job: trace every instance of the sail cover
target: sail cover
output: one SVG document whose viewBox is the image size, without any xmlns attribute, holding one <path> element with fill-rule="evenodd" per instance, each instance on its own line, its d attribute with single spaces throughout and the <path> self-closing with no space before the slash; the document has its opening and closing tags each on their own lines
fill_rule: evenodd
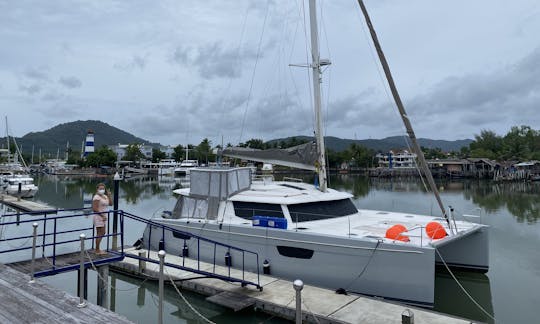
<svg viewBox="0 0 540 324">
<path fill-rule="evenodd" d="M 317 145 L 313 142 L 307 143 L 285 149 L 272 149 L 262 150 L 249 148 L 237 147 L 224 148 L 223 155 L 234 158 L 258 162 L 268 163 L 302 169 L 315 171 L 315 166 L 317 159 Z"/>
</svg>

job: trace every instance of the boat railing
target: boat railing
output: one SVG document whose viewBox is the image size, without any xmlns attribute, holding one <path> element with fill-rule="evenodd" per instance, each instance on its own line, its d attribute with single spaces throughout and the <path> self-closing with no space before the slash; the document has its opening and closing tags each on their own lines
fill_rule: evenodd
<svg viewBox="0 0 540 324">
<path fill-rule="evenodd" d="M 146 224 L 150 229 L 148 232 L 148 242 L 144 242 L 147 253 L 146 257 L 136 255 L 126 254 L 126 257 L 142 260 L 153 263 L 159 264 L 159 259 L 151 259 L 153 229 L 158 229 L 158 243 L 157 250 L 163 250 L 167 251 L 167 246 L 174 246 L 180 240 L 182 245 L 176 246 L 181 252 L 179 256 L 182 258 L 182 264 L 165 262 L 166 266 L 188 271 L 203 275 L 208 277 L 215 278 L 231 282 L 240 282 L 242 286 L 252 285 L 261 290 L 260 279 L 260 266 L 258 253 L 233 246 L 200 236 L 192 233 L 179 230 L 168 225 L 157 222 L 137 216 L 127 212 L 123 212 L 124 219 L 131 219 Z M 201 269 L 201 259 L 200 255 L 201 248 L 207 249 L 208 245 L 212 246 L 213 255 L 212 262 L 212 270 L 205 270 Z M 187 240 L 196 240 L 196 267 L 191 267 L 187 265 L 186 260 L 189 259 L 189 250 L 186 250 L 187 246 Z M 256 269 L 256 282 L 250 281 L 246 279 L 246 264 L 249 257 L 254 258 Z M 219 273 L 217 257 L 218 250 L 226 251 L 224 258 L 227 269 L 227 274 L 225 275 Z M 240 278 L 235 277 L 230 274 L 233 267 L 232 259 L 235 259 L 234 255 L 241 258 L 241 262 L 237 268 L 241 269 L 242 274 Z M 167 239 L 172 237 L 172 243 Z M 170 233 L 170 235 L 165 234 Z"/>
<path fill-rule="evenodd" d="M 154 260 L 150 256 L 150 243 L 147 247 L 147 255 L 143 257 L 126 252 L 124 241 L 134 235 L 130 232 L 126 238 L 126 221 L 132 221 L 136 223 L 130 229 L 135 228 L 143 224 L 152 228 L 157 228 L 160 235 L 158 249 L 167 251 L 169 245 L 171 253 L 174 249 L 173 242 L 167 242 L 167 237 L 178 237 L 183 238 L 184 244 L 187 239 L 192 239 L 197 248 L 197 258 L 190 258 L 196 262 L 196 266 L 187 266 L 186 261 L 187 255 L 182 254 L 182 264 L 166 262 L 167 266 L 199 274 L 211 278 L 215 278 L 231 282 L 238 282 L 243 286 L 252 285 L 261 290 L 259 271 L 260 267 L 258 253 L 215 241 L 195 234 L 178 230 L 167 225 L 152 221 L 121 210 L 107 211 L 106 228 L 109 232 L 101 236 L 97 236 L 93 222 L 93 217 L 97 214 L 82 208 L 22 213 L 13 213 L 0 216 L 0 257 L 4 263 L 27 262 L 34 259 L 30 256 L 41 250 L 41 257 L 36 257 L 36 262 L 39 266 L 33 276 L 38 277 L 79 269 L 80 265 L 79 258 L 73 258 L 74 253 L 80 254 L 81 242 L 90 240 L 91 244 L 87 245 L 94 249 L 95 239 L 101 237 L 101 249 L 107 252 L 106 256 L 97 255 L 86 252 L 85 268 L 89 268 L 95 265 L 119 261 L 126 257 L 142 260 L 153 263 L 160 263 L 156 256 Z M 218 249 L 241 260 L 234 264 L 242 270 L 241 275 L 231 273 L 232 262 L 226 263 L 227 269 L 227 274 L 219 273 L 217 258 Z M 214 257 L 212 270 L 201 267 L 200 249 L 213 246 Z M 256 273 L 256 282 L 247 279 L 245 274 L 249 271 Z M 247 269 L 248 263 L 257 269 Z"/>
<path fill-rule="evenodd" d="M 273 175 L 255 175 L 255 173 L 252 177 L 252 181 L 256 181 L 265 183 L 266 184 L 268 182 L 274 182 L 275 180 L 275 179 Z"/>
</svg>

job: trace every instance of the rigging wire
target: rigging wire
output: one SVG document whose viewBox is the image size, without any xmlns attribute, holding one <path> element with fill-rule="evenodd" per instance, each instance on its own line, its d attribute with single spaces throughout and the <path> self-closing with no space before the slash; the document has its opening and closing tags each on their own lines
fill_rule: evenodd
<svg viewBox="0 0 540 324">
<path fill-rule="evenodd" d="M 369 52 L 379 77 L 380 84 L 382 87 L 386 96 L 387 102 L 389 106 L 393 106 L 393 101 L 388 91 L 388 86 L 382 74 L 380 63 L 376 58 L 374 53 L 375 51 L 371 42 L 371 40 L 367 33 L 365 25 L 362 22 L 361 25 L 364 37 L 369 47 Z M 409 152 L 413 152 L 409 141 L 406 136 L 406 130 L 404 125 L 400 123 L 400 127 L 402 131 L 402 136 L 409 151 Z M 421 171 L 420 170 L 415 160 L 415 167 L 419 174 L 421 181 L 426 192 L 430 192 Z M 354 10 L 358 17 L 359 21 L 364 21 L 364 18 L 360 14 L 359 10 Z M 390 110 L 399 118 L 401 117 L 397 111 L 393 109 Z M 433 200 L 433 197 L 430 199 Z"/>
<path fill-rule="evenodd" d="M 450 269 L 439 251 L 440 250 L 436 248 L 435 250 L 438 255 L 443 263 L 446 269 L 450 274 L 455 282 L 457 283 L 460 288 L 473 303 L 484 313 L 491 319 L 495 322 L 497 322 L 494 316 L 492 315 L 481 306 L 470 294 L 462 285 L 454 274 Z"/>
<path fill-rule="evenodd" d="M 309 66 L 310 62 L 309 58 L 311 50 L 310 48 L 311 44 L 309 43 L 309 39 L 307 33 L 306 13 L 304 1 L 302 1 L 301 12 L 303 22 L 305 41 L 305 46 L 306 62 Z M 307 67 L 307 83 L 309 91 L 310 105 L 314 110 L 313 92 L 315 90 L 311 88 L 311 69 Z M 312 114 L 312 124 L 314 130 L 316 127 L 315 114 Z M 312 58 L 311 62 L 314 60 Z"/>
<path fill-rule="evenodd" d="M 300 109 L 304 109 L 306 106 L 303 101 L 301 96 L 292 71 L 292 66 L 289 65 L 289 70 L 288 68 L 289 73 L 294 89 L 295 96 Z M 290 61 L 291 63 L 294 50 L 294 47 L 297 35 L 299 25 L 299 21 L 297 19 L 297 21 L 294 33 L 293 40 L 289 56 L 289 63 Z"/>
<path fill-rule="evenodd" d="M 237 66 L 240 60 L 240 53 L 245 33 L 245 31 L 247 19 L 249 15 L 249 7 L 245 10 L 240 37 L 236 51 L 236 56 L 234 61 L 234 65 Z M 230 91 L 233 81 L 234 78 L 231 77 L 225 90 L 223 95 L 223 99 L 221 107 L 222 116 L 222 120 L 224 120 L 226 112 L 230 111 L 225 109 L 225 107 L 229 101 L 230 97 Z"/>
<path fill-rule="evenodd" d="M 257 52 L 254 67 L 252 73 L 249 91 L 248 96 L 246 102 L 244 114 L 242 119 L 241 130 L 239 138 L 239 142 L 241 142 L 244 130 L 247 115 L 249 107 L 250 100 L 252 95 L 254 80 L 260 56 L 262 42 L 266 26 L 270 3 L 270 0 L 268 0 L 265 12 L 265 15 L 263 23 L 262 30 L 259 40 Z"/>
</svg>

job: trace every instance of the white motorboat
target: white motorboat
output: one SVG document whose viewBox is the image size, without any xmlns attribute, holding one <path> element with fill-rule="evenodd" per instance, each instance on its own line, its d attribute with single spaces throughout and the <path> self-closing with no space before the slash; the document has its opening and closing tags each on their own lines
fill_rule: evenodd
<svg viewBox="0 0 540 324">
<path fill-rule="evenodd" d="M 4 191 L 8 194 L 19 197 L 24 198 L 31 198 L 36 194 L 38 190 L 38 186 L 34 185 L 34 179 L 27 175 L 17 175 L 10 177 L 4 178 Z"/>
<path fill-rule="evenodd" d="M 190 170 L 194 168 L 199 166 L 198 160 L 192 160 L 186 159 L 181 162 L 180 166 L 174 169 L 174 174 L 179 176 L 188 175 L 190 174 Z"/>
<path fill-rule="evenodd" d="M 143 169 L 153 169 L 153 170 L 157 169 L 157 174 L 161 176 L 166 176 L 173 175 L 176 168 L 180 167 L 181 163 L 177 162 L 173 159 L 162 159 L 161 161 L 153 163 L 147 163 L 143 165 L 142 164 Z"/>
<path fill-rule="evenodd" d="M 275 182 L 269 176 L 260 181 L 252 181 L 250 168 L 192 168 L 190 174 L 190 188 L 175 190 L 179 197 L 171 216 L 166 218 L 157 217 L 154 221 L 181 231 L 186 234 L 171 233 L 154 226 L 146 226 L 143 242 L 150 249 L 164 248 L 168 253 L 184 255 L 184 250 L 189 250 L 189 256 L 254 271 L 269 269 L 271 275 L 292 280 L 301 279 L 306 283 L 338 290 L 381 297 L 429 307 L 434 305 L 435 266 L 440 263 L 457 268 L 485 272 L 489 267 L 488 240 L 488 226 L 455 220 L 451 212 L 447 211 L 441 201 L 429 170 L 424 170 L 431 189 L 436 195 L 441 211 L 440 216 L 358 209 L 351 200 L 352 195 L 327 188 L 325 157 L 320 104 L 320 67 L 330 63 L 319 59 L 317 37 L 311 36 L 314 99 L 316 118 L 316 145 L 309 144 L 288 149 L 281 153 L 276 150 L 256 151 L 249 149 L 231 149 L 229 156 L 255 161 L 278 164 L 281 159 L 282 165 L 304 168 L 318 172 L 318 184 L 312 185 L 293 180 Z M 238 251 L 216 248 L 211 244 L 190 239 L 192 235 L 202 236 L 214 241 L 257 253 L 262 264 Z M 424 157 L 416 142 L 416 137 L 407 120 L 405 124 L 421 166 L 426 167 Z M 317 32 L 315 1 L 310 0 L 311 35 Z M 406 119 L 403 107 L 398 103 L 401 115 Z M 245 159 L 246 152 L 257 157 Z"/>
</svg>

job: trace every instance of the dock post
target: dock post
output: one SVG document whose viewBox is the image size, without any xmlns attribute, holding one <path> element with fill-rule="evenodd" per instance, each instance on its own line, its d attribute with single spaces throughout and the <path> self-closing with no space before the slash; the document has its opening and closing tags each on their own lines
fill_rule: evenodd
<svg viewBox="0 0 540 324">
<path fill-rule="evenodd" d="M 293 282 L 293 286 L 296 292 L 296 324 L 302 324 L 302 318 L 301 299 L 301 291 L 303 288 L 303 284 L 302 280 L 298 279 Z"/>
<path fill-rule="evenodd" d="M 35 271 L 35 255 L 36 251 L 37 235 L 37 231 L 38 223 L 35 222 L 32 224 L 33 228 L 33 240 L 32 251 L 31 270 L 30 268 L 31 274 L 30 272 L 31 278 L 30 283 L 34 283 L 35 281 L 34 273 Z"/>
<path fill-rule="evenodd" d="M 108 297 L 108 289 L 109 265 L 103 265 L 97 268 L 98 277 L 97 284 L 97 303 L 98 305 L 108 309 L 109 308 Z"/>
<path fill-rule="evenodd" d="M 86 236 L 84 233 L 80 235 L 81 248 L 80 255 L 80 259 L 79 280 L 79 295 L 80 301 L 77 307 L 82 308 L 87 306 L 86 302 L 84 301 L 85 289 L 85 269 L 84 265 L 85 241 Z"/>
<path fill-rule="evenodd" d="M 114 312 L 115 312 L 116 308 L 116 277 L 113 271 L 113 275 L 111 277 L 110 301 L 110 310 Z"/>
<path fill-rule="evenodd" d="M 138 270 L 140 274 L 144 273 L 144 272 L 146 268 L 146 261 L 141 259 L 139 259 L 138 266 Z M 141 250 L 142 251 L 138 251 L 138 254 L 140 258 L 145 257 L 146 252 Z"/>
<path fill-rule="evenodd" d="M 114 185 L 113 206 L 114 211 L 113 214 L 113 236 L 112 247 L 113 251 L 116 251 L 118 247 L 117 243 L 118 223 L 118 210 L 119 188 L 119 182 L 121 179 L 118 173 L 119 172 L 116 172 L 113 179 L 114 181 Z"/>
<path fill-rule="evenodd" d="M 159 294 L 158 315 L 158 324 L 163 324 L 163 309 L 164 287 L 164 260 L 166 253 L 164 250 L 160 250 L 158 253 L 160 261 L 159 270 Z"/>
<path fill-rule="evenodd" d="M 145 287 L 142 285 L 138 288 L 137 293 L 137 306 L 144 306 L 145 304 L 145 297 L 146 287 Z"/>
</svg>

